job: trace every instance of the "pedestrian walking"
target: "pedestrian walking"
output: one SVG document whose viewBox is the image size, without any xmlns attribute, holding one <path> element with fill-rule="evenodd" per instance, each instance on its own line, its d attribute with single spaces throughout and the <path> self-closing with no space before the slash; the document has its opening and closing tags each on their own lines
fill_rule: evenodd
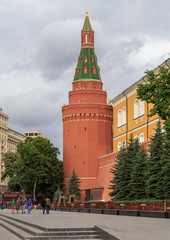
<svg viewBox="0 0 170 240">
<path fill-rule="evenodd" d="M 15 214 L 15 206 L 16 204 L 14 199 L 13 199 L 10 204 L 11 205 L 12 213 L 13 214 Z"/>
<path fill-rule="evenodd" d="M 51 201 L 50 200 L 48 197 L 45 199 L 45 201 L 46 213 L 49 214 Z"/>
<path fill-rule="evenodd" d="M 41 203 L 42 211 L 43 209 L 43 215 L 45 213 L 45 209 L 46 205 L 45 197 L 43 197 Z"/>
<path fill-rule="evenodd" d="M 29 215 L 31 213 L 31 209 L 32 203 L 31 199 L 29 198 L 27 202 L 28 212 Z"/>
<path fill-rule="evenodd" d="M 21 198 L 19 196 L 16 202 L 16 208 L 18 215 L 20 212 L 21 202 Z"/>
<path fill-rule="evenodd" d="M 21 204 L 20 209 L 23 215 L 24 212 L 25 214 L 25 204 L 26 202 L 24 198 L 22 196 L 21 198 Z"/>
</svg>

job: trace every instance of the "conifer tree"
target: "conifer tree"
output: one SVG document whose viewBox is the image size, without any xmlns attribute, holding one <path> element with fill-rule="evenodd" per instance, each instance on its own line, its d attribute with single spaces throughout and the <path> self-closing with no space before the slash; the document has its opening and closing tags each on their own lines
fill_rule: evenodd
<svg viewBox="0 0 170 240">
<path fill-rule="evenodd" d="M 133 169 L 132 169 L 130 185 L 131 189 L 129 196 L 129 199 L 135 200 L 138 199 L 145 199 L 146 197 L 145 182 L 145 174 L 146 168 L 147 154 L 145 149 L 144 146 L 141 146 L 139 150 L 140 151 L 136 153 L 136 157 L 134 158 Z"/>
<path fill-rule="evenodd" d="M 165 151 L 163 155 L 162 153 L 161 160 L 161 165 L 162 165 L 158 182 L 158 190 L 157 197 L 163 199 L 170 199 L 170 143 L 167 141 L 165 144 Z"/>
<path fill-rule="evenodd" d="M 111 184 L 108 188 L 112 190 L 109 194 L 112 198 L 112 200 L 120 200 L 124 198 L 124 195 L 122 191 L 122 177 L 124 173 L 124 163 L 126 159 L 126 150 L 125 148 L 121 148 L 120 152 L 117 154 L 117 158 L 115 166 L 114 164 L 110 172 L 113 174 L 113 179 L 111 182 L 110 180 Z"/>
<path fill-rule="evenodd" d="M 78 177 L 75 172 L 75 169 L 73 169 L 72 175 L 69 180 L 68 185 L 68 195 L 75 195 L 76 199 L 80 199 L 81 197 L 80 183 L 81 183 L 80 179 Z"/>
<path fill-rule="evenodd" d="M 117 160 L 115 165 L 111 170 L 112 175 L 113 173 L 113 181 L 112 179 L 111 184 L 108 188 L 112 190 L 112 192 L 110 192 L 110 196 L 115 200 L 130 200 L 131 193 L 132 189 L 131 182 L 131 175 L 136 157 L 137 153 L 138 153 L 140 148 L 139 144 L 138 139 L 134 140 L 132 135 L 131 134 L 128 144 L 129 145 L 125 148 L 121 149 L 117 156 Z"/>
<path fill-rule="evenodd" d="M 132 191 L 131 186 L 131 175 L 133 168 L 134 163 L 136 158 L 136 154 L 138 153 L 140 148 L 138 139 L 133 140 L 133 135 L 130 135 L 130 137 L 127 148 L 126 159 L 124 163 L 124 173 L 122 177 L 123 185 L 122 184 L 122 189 L 124 196 L 123 200 L 130 200 L 131 192 Z"/>
<path fill-rule="evenodd" d="M 53 203 L 58 203 L 59 201 L 59 199 L 62 193 L 58 188 L 54 194 L 53 199 Z"/>
<path fill-rule="evenodd" d="M 156 128 L 154 136 L 151 138 L 151 142 L 149 152 L 150 154 L 149 159 L 147 163 L 146 180 L 146 191 L 147 197 L 151 198 L 160 199 L 163 197 L 163 193 L 162 188 L 163 190 L 163 185 L 159 183 L 163 182 L 162 181 L 161 176 L 161 170 L 164 164 L 163 165 L 162 157 L 164 156 L 165 152 L 165 136 L 161 128 L 161 124 L 159 121 Z"/>
</svg>

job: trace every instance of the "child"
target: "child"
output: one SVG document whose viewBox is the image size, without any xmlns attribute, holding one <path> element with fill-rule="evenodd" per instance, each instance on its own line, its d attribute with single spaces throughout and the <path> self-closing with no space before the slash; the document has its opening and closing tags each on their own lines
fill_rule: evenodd
<svg viewBox="0 0 170 240">
<path fill-rule="evenodd" d="M 11 204 L 12 214 L 15 214 L 15 200 L 13 199 L 10 204 Z"/>
</svg>

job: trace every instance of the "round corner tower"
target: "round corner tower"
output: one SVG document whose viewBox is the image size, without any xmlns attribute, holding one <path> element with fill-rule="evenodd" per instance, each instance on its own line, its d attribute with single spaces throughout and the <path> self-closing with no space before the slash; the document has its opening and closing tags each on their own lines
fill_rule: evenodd
<svg viewBox="0 0 170 240">
<path fill-rule="evenodd" d="M 72 86 L 72 91 L 69 92 L 69 104 L 62 107 L 63 131 L 63 154 L 64 176 L 64 182 L 66 187 L 65 192 L 67 191 L 67 183 L 72 174 L 73 169 L 75 169 L 76 175 L 80 178 L 81 184 L 81 190 L 95 188 L 98 169 L 98 157 L 107 154 L 112 148 L 112 129 L 113 117 L 112 106 L 107 104 L 107 92 L 102 90 L 102 83 L 100 75 L 100 71 L 94 49 L 94 31 L 92 30 L 87 11 L 82 31 L 81 32 L 81 49 Z"/>
</svg>

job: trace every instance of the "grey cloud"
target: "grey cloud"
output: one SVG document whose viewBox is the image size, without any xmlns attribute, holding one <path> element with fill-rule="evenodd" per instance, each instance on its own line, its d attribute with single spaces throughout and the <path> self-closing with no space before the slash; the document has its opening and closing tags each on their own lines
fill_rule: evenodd
<svg viewBox="0 0 170 240">
<path fill-rule="evenodd" d="M 46 78 L 50 80 L 53 80 L 59 77 L 75 62 L 76 63 L 78 57 L 80 46 L 80 34 L 78 33 L 78 29 L 81 29 L 82 21 L 81 19 L 69 19 L 62 21 L 54 22 L 47 26 L 46 26 L 41 35 L 38 44 L 36 59 L 37 65 L 41 70 Z"/>
<path fill-rule="evenodd" d="M 0 2 L 0 80 L 2 91 L 0 97 L 0 105 L 10 118 L 9 123 L 11 128 L 21 132 L 27 129 L 39 129 L 44 134 L 51 139 L 54 144 L 59 147 L 62 154 L 62 124 L 61 109 L 62 105 L 68 103 L 68 92 L 72 87 L 72 82 L 77 61 L 80 51 L 80 37 L 85 15 L 86 8 L 88 7 L 91 24 L 95 32 L 95 50 L 101 70 L 101 74 L 104 87 L 110 98 L 114 98 L 119 93 L 142 77 L 146 68 L 154 68 L 170 56 L 170 17 L 169 12 L 170 4 L 170 0 L 154 1 L 142 0 L 135 1 L 119 0 L 120 1 L 107 0 L 107 4 L 104 0 L 85 1 L 75 0 L 71 1 L 55 0 L 8 0 Z M 150 50 L 150 46 L 156 47 Z"/>
</svg>

